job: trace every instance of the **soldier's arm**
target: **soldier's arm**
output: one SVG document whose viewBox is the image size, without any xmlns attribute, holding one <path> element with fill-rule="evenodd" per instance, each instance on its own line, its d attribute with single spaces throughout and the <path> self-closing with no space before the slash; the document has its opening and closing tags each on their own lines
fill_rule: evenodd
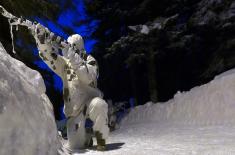
<svg viewBox="0 0 235 155">
<path fill-rule="evenodd" d="M 63 77 L 63 74 L 66 63 L 66 60 L 61 56 L 54 52 L 53 53 L 52 47 L 51 47 L 48 45 L 44 44 L 40 44 L 39 46 L 38 44 L 39 54 L 39 55 L 42 59 L 48 66 L 49 68 L 61 77 Z"/>
<path fill-rule="evenodd" d="M 68 47 L 64 46 L 63 43 L 66 45 L 68 45 L 61 37 L 57 36 L 47 28 L 41 25 L 42 24 L 37 24 L 30 28 L 31 31 L 34 37 L 37 44 L 37 47 L 39 51 L 39 55 L 46 64 L 57 74 L 61 77 L 63 77 L 64 68 L 66 64 L 66 61 L 64 57 L 59 54 L 60 50 L 67 50 Z"/>
</svg>

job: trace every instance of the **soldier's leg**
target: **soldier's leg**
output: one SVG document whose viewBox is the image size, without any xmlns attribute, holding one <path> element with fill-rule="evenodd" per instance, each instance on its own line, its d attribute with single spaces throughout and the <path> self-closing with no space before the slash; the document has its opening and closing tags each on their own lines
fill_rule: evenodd
<svg viewBox="0 0 235 155">
<path fill-rule="evenodd" d="M 105 150 L 105 141 L 108 137 L 109 132 L 108 123 L 108 106 L 106 102 L 102 99 L 98 97 L 92 99 L 89 105 L 88 110 L 88 116 L 93 122 L 94 123 L 93 128 L 97 141 L 97 149 L 100 150 Z"/>
<path fill-rule="evenodd" d="M 74 117 L 70 117 L 67 122 L 67 134 L 69 147 L 72 149 L 80 149 L 85 148 L 86 139 L 85 122 L 85 118 L 83 114 L 78 115 L 80 116 Z"/>
</svg>

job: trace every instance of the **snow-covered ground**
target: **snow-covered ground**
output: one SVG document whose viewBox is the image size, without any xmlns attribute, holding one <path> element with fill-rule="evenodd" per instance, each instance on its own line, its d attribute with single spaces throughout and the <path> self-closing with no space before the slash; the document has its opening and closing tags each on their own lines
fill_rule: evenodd
<svg viewBox="0 0 235 155">
<path fill-rule="evenodd" d="M 106 152 L 99 152 L 94 149 L 75 151 L 74 155 L 82 153 L 89 155 L 97 155 L 101 154 L 114 155 L 183 155 L 231 155 L 235 154 L 235 70 L 232 70 L 218 76 L 212 81 L 207 84 L 192 89 L 188 92 L 178 92 L 173 99 L 165 103 L 160 103 L 154 104 L 150 102 L 142 106 L 139 106 L 132 110 L 128 116 L 122 121 L 121 128 L 110 134 Z"/>
<path fill-rule="evenodd" d="M 167 124 L 157 124 L 154 122 L 144 122 L 146 123 L 133 124 L 119 130 L 111 134 L 108 143 L 108 150 L 105 152 L 99 152 L 94 150 L 90 150 L 83 153 L 90 155 L 100 155 L 104 154 L 111 155 L 231 155 L 235 154 L 235 128 L 230 126 L 206 126 L 202 127 L 189 125 L 187 126 L 179 126 Z"/>
</svg>

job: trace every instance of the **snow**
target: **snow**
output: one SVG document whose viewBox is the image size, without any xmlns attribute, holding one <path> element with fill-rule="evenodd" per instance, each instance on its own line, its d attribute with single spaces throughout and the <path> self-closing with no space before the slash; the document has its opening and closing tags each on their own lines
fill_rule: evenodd
<svg viewBox="0 0 235 155">
<path fill-rule="evenodd" d="M 146 25 L 138 25 L 134 26 L 128 26 L 128 28 L 134 31 L 139 32 L 143 34 L 147 35 L 150 31 L 149 27 Z"/>
<path fill-rule="evenodd" d="M 178 124 L 195 125 L 235 125 L 235 94 L 234 96 L 235 88 L 235 77 L 234 70 L 229 71 L 222 77 L 218 76 L 213 80 L 207 84 L 193 88 L 188 92 L 177 92 L 174 97 L 174 98 L 163 104 L 162 103 L 154 104 L 150 102 L 142 106 L 135 108 L 123 122 L 123 126 L 124 125 L 136 123 L 144 121 L 154 121 L 159 123 L 166 122 Z M 140 113 L 142 115 L 136 115 Z"/>
<path fill-rule="evenodd" d="M 149 29 L 147 25 L 143 25 L 141 30 L 140 33 L 147 34 L 148 34 L 150 30 Z"/>
<path fill-rule="evenodd" d="M 89 155 L 102 155 L 100 154 L 109 155 L 145 155 L 143 154 L 156 155 L 208 155 L 235 154 L 235 83 L 235 70 L 231 70 L 218 76 L 213 80 L 207 84 L 193 88 L 187 92 L 177 92 L 174 97 L 174 98 L 165 103 L 159 103 L 155 104 L 151 102 L 133 109 L 125 119 L 121 122 L 121 128 L 111 133 L 111 134 L 107 142 L 107 151 L 103 152 L 99 152 L 94 149 L 80 150 L 72 154 L 76 155 L 82 153 Z"/>
<path fill-rule="evenodd" d="M 44 154 L 53 155 L 57 154 L 60 144 L 58 140 L 56 126 L 53 114 L 53 108 L 49 100 L 45 94 L 45 86 L 42 78 L 38 72 L 30 69 L 21 62 L 12 58 L 11 56 L 7 54 L 0 42 L 0 110 L 0 155 L 8 155 L 6 154 L 14 155 L 40 155 Z"/>
</svg>

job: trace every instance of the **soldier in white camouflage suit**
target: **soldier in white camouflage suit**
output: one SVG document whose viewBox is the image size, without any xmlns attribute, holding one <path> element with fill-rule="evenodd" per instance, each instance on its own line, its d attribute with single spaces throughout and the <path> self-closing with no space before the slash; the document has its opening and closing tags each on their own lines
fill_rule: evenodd
<svg viewBox="0 0 235 155">
<path fill-rule="evenodd" d="M 85 124 L 86 118 L 90 119 L 94 122 L 93 129 L 95 133 L 97 140 L 97 150 L 105 150 L 105 140 L 108 136 L 109 131 L 107 118 L 108 107 L 107 103 L 102 99 L 102 94 L 97 87 L 98 66 L 96 61 L 91 55 L 87 55 L 84 48 L 83 40 L 81 36 L 77 34 L 73 35 L 68 38 L 67 42 L 63 42 L 60 36 L 56 36 L 46 28 L 38 24 L 30 30 L 34 31 L 34 36 L 36 40 L 39 51 L 39 55 L 48 66 L 57 74 L 62 78 L 63 82 L 64 88 L 63 92 L 65 105 L 64 110 L 66 117 L 69 118 L 67 124 L 67 130 L 69 145 L 72 149 L 81 148 L 91 145 L 92 138 L 86 135 Z M 58 53 L 61 48 L 63 56 Z"/>
<path fill-rule="evenodd" d="M 102 98 L 102 94 L 97 87 L 98 66 L 96 60 L 91 55 L 87 55 L 84 46 L 83 40 L 81 36 L 77 34 L 70 36 L 66 41 L 56 35 L 40 24 L 34 24 L 30 21 L 12 17 L 10 23 L 13 25 L 20 25 L 27 26 L 32 33 L 36 41 L 40 56 L 43 60 L 56 74 L 60 76 L 63 82 L 64 112 L 68 119 L 67 124 L 67 128 L 68 144 L 71 149 L 79 149 L 94 145 L 93 144 L 92 137 L 87 134 L 85 127 L 85 122 L 87 118 L 93 121 L 93 126 L 92 128 L 95 134 L 97 141 L 97 150 L 101 151 L 105 150 L 105 141 L 107 138 L 109 133 L 108 122 L 108 105 Z"/>
</svg>

